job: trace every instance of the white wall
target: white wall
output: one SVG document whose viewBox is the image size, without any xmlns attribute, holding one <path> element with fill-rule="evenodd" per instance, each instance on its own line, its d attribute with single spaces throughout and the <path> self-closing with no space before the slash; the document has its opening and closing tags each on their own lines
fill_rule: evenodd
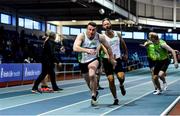
<svg viewBox="0 0 180 116">
<path fill-rule="evenodd" d="M 137 14 L 138 16 L 149 17 L 153 17 L 158 19 L 173 20 L 173 1 L 157 0 L 136 0 L 138 1 L 137 6 Z M 177 8 L 176 16 L 177 14 L 176 20 L 179 21 L 180 21 L 180 2 L 177 2 L 177 7 L 176 10 Z"/>
</svg>

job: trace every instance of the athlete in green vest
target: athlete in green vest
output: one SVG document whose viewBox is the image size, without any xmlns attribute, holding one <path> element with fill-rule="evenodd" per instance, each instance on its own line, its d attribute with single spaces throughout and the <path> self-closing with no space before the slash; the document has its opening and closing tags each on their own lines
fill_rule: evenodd
<svg viewBox="0 0 180 116">
<path fill-rule="evenodd" d="M 159 93 L 160 95 L 162 90 L 158 79 L 159 78 L 163 79 L 164 76 L 169 64 L 170 64 L 168 50 L 171 54 L 172 53 L 174 60 L 174 64 L 175 68 L 178 68 L 178 64 L 175 51 L 168 45 L 167 45 L 165 41 L 159 39 L 157 34 L 153 32 L 150 32 L 149 35 L 150 42 L 151 40 L 154 46 L 154 49 L 156 58 L 156 62 L 153 73 L 154 73 L 153 79 L 157 88 L 157 90 L 154 94 L 158 95 Z"/>
<path fill-rule="evenodd" d="M 157 60 L 158 62 L 158 57 L 156 56 L 158 56 L 156 52 L 155 53 L 155 48 L 153 42 L 148 39 L 144 44 L 140 44 L 140 46 L 146 47 L 147 53 L 147 59 L 149 64 L 150 72 L 151 70 L 152 80 L 153 84 L 155 89 L 153 93 L 154 95 L 156 93 L 157 89 L 156 85 L 153 79 L 154 73 L 154 69 L 156 62 Z M 167 85 L 165 77 L 165 74 L 164 77 L 159 78 L 163 81 L 163 90 L 167 90 Z"/>
</svg>

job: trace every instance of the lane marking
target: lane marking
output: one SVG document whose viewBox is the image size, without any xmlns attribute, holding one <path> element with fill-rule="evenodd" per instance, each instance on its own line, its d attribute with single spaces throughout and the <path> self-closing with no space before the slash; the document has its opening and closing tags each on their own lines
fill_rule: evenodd
<svg viewBox="0 0 180 116">
<path fill-rule="evenodd" d="M 62 95 L 61 93 L 60 96 L 56 96 L 42 99 L 41 97 L 41 99 L 28 102 L 20 104 L 14 105 L 12 107 L 12 105 L 8 107 L 6 107 L 0 108 L 0 110 L 3 110 L 11 108 L 16 107 L 23 105 L 29 104 L 33 103 L 47 100 L 56 98 L 61 97 L 62 97 L 75 94 L 82 92 L 89 91 L 88 88 L 87 90 L 79 91 L 78 91 L 71 93 L 67 94 L 69 93 Z M 35 94 L 30 93 L 32 94 L 17 96 L 18 97 L 13 97 L 0 99 L 0 101 L 4 101 L 5 99 L 12 100 L 10 99 L 15 99 L 19 97 L 27 97 Z M 138 79 L 138 78 L 128 81 L 126 82 L 129 83 L 135 81 L 145 79 L 150 77 L 145 77 L 143 78 Z M 83 86 L 87 86 L 86 83 L 83 85 L 77 86 L 79 87 Z M 72 90 L 71 88 L 74 88 L 74 86 L 72 87 L 66 88 Z M 130 88 L 132 88 L 131 86 Z M 52 92 L 51 94 L 53 94 Z"/>
<path fill-rule="evenodd" d="M 35 95 L 33 94 L 32 94 L 30 90 L 28 89 L 26 90 L 29 90 L 29 94 L 17 96 L 10 97 L 6 98 L 0 99 L 0 101 L 3 100 L 3 101 L 7 99 L 14 99 L 20 97 L 28 96 L 31 95 Z M 84 83 L 84 84 L 76 86 L 68 87 L 63 89 L 65 90 L 62 91 L 67 90 L 71 90 L 75 88 L 76 87 L 87 86 L 85 82 Z M 138 78 L 127 81 L 124 83 L 129 83 L 135 81 L 136 81 L 148 78 L 149 77 L 145 77 L 143 78 Z M 101 84 L 103 84 L 107 83 L 107 79 L 106 81 L 101 82 Z M 116 82 L 115 85 L 116 83 L 116 85 L 120 83 Z M 89 90 L 84 90 L 87 91 Z M 107 85 L 107 87 L 108 87 L 108 86 Z"/>
<path fill-rule="evenodd" d="M 14 87 L 0 88 L 2 91 L 0 91 L 0 94 L 4 94 L 14 92 L 18 92 L 27 90 L 31 89 L 33 85 L 31 84 L 29 85 L 21 85 Z M 75 79 L 74 81 L 70 80 L 68 80 L 58 81 L 57 84 L 61 86 L 65 86 L 70 84 L 74 84 L 84 82 L 84 79 L 82 78 L 80 79 Z M 100 83 L 106 83 L 103 81 L 107 81 L 107 77 L 105 75 L 101 75 L 106 79 L 101 79 Z M 140 76 L 136 76 L 130 75 L 129 77 L 126 73 L 127 76 L 126 79 L 131 79 L 133 76 L 133 78 L 138 77 Z M 48 82 L 48 85 L 50 85 L 50 82 Z M 11 89 L 9 90 L 6 89 Z M 22 88 L 23 86 L 23 90 Z M 69 81 L 71 82 L 68 82 Z M 3 90 L 4 89 L 6 90 Z"/>
<path fill-rule="evenodd" d="M 36 116 L 41 116 L 55 111 L 64 109 L 69 107 L 73 107 L 72 106 L 80 104 L 91 100 L 92 99 L 87 99 L 89 100 L 86 100 L 79 102 L 69 105 L 55 109 L 47 112 L 45 112 L 41 114 L 40 114 Z M 148 83 L 152 83 L 148 81 L 148 82 L 141 84 L 137 85 L 127 88 L 127 90 L 132 89 L 135 87 L 136 87 L 148 84 Z M 101 96 L 98 97 L 101 98 L 112 94 L 110 93 L 106 94 L 105 94 Z M 116 91 L 118 92 L 121 90 Z M 152 91 L 151 90 L 151 92 L 152 92 Z M 150 93 L 150 92 L 149 91 L 149 93 Z"/>
<path fill-rule="evenodd" d="M 0 94 L 4 94 L 14 92 L 16 92 L 28 90 L 32 88 L 33 84 L 29 84 L 31 85 L 21 85 L 13 87 L 0 88 L 2 91 L 1 90 Z M 57 84 L 61 86 L 65 86 L 70 84 L 74 84 L 84 82 L 84 81 L 82 78 L 81 80 L 79 79 L 80 80 L 75 79 L 74 83 L 73 81 L 69 82 L 63 81 L 57 81 Z M 48 85 L 50 85 L 50 82 L 48 82 Z M 69 81 L 71 80 L 66 80 Z M 6 90 L 3 90 L 4 89 Z M 16 90 L 13 90 L 14 89 Z"/>
<path fill-rule="evenodd" d="M 180 99 L 180 96 L 179 96 L 165 109 L 160 115 L 160 116 L 164 116 L 168 115 L 169 111 L 175 106 Z"/>
<path fill-rule="evenodd" d="M 121 107 L 126 105 L 139 99 L 151 93 L 153 93 L 151 92 L 153 91 L 149 92 L 143 95 L 136 98 L 135 99 L 128 102 L 115 108 L 108 111 L 100 115 L 101 116 L 103 116 L 115 110 L 120 108 Z M 170 83 L 168 84 L 170 85 L 180 80 L 180 79 L 176 79 L 178 80 L 173 81 Z"/>
</svg>

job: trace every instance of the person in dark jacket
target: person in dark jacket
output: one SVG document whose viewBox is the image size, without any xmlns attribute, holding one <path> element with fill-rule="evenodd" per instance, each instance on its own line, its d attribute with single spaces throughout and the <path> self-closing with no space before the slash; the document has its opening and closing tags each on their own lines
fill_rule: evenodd
<svg viewBox="0 0 180 116">
<path fill-rule="evenodd" d="M 49 36 L 49 39 L 44 43 L 44 47 L 43 50 L 41 64 L 42 62 L 42 71 L 41 73 L 35 82 L 33 88 L 32 87 L 32 92 L 34 93 L 41 92 L 38 89 L 38 87 L 41 82 L 46 76 L 48 74 L 50 77 L 51 82 L 53 90 L 55 91 L 59 91 L 64 89 L 59 88 L 56 83 L 55 74 L 54 67 L 55 69 L 55 64 L 56 62 L 57 66 L 60 66 L 61 64 L 58 59 L 55 55 L 55 51 L 56 47 L 55 42 L 56 34 L 52 32 L 51 32 Z"/>
</svg>

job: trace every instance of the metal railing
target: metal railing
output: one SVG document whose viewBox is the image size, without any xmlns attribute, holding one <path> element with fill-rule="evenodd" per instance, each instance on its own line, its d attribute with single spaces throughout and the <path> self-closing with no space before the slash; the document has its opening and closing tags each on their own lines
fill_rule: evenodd
<svg viewBox="0 0 180 116">
<path fill-rule="evenodd" d="M 78 75 L 78 78 L 81 74 L 81 72 L 79 68 L 79 64 L 77 63 L 62 63 L 62 66 L 59 70 L 56 65 L 55 70 L 56 75 L 62 75 L 64 80 L 66 80 L 67 77 L 71 76 L 72 79 L 76 78 Z"/>
<path fill-rule="evenodd" d="M 62 63 L 62 66 L 59 70 L 56 66 L 55 69 L 55 71 L 57 75 L 61 75 L 63 78 L 63 80 L 65 80 L 69 77 L 71 77 L 71 79 L 73 79 L 77 78 L 78 75 L 78 78 L 81 74 L 80 68 L 79 67 L 79 63 Z M 149 66 L 148 65 L 147 56 L 142 56 L 138 58 L 140 59 L 139 62 L 134 63 L 130 65 L 125 64 L 124 66 L 124 70 L 125 68 L 127 72 L 128 71 L 141 68 Z"/>
</svg>

